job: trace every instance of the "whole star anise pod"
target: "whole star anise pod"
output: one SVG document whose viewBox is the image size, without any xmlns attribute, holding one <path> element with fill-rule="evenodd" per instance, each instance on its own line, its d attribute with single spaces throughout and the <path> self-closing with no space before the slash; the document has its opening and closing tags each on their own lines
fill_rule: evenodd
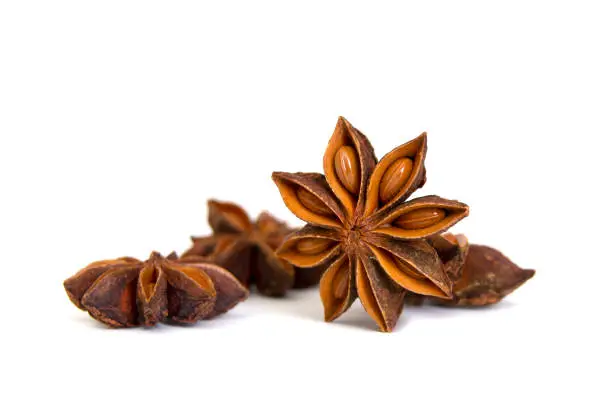
<svg viewBox="0 0 612 408">
<path fill-rule="evenodd" d="M 287 207 L 297 216 L 308 223 L 305 227 L 289 236 L 276 253 L 298 267 L 313 267 L 331 261 L 320 282 L 320 292 L 324 307 L 326 321 L 331 321 L 343 314 L 358 296 L 365 309 L 383 331 L 392 331 L 402 311 L 406 291 L 424 295 L 446 298 L 452 297 L 452 282 L 444 271 L 438 254 L 426 239 L 447 229 L 469 214 L 468 205 L 434 196 L 427 196 L 403 202 L 417 189 L 425 183 L 426 133 L 386 154 L 379 163 L 367 138 L 341 116 L 323 158 L 324 176 L 317 173 L 292 173 L 274 172 L 273 178 Z"/>
<path fill-rule="evenodd" d="M 208 204 L 208 219 L 213 232 L 213 236 L 199 237 L 192 237 L 193 245 L 181 257 L 203 256 L 226 268 L 238 278 L 245 285 L 255 284 L 261 293 L 268 296 L 282 296 L 291 288 L 296 286 L 303 287 L 317 283 L 321 272 L 316 270 L 305 271 L 300 268 L 295 268 L 285 260 L 279 258 L 275 252 L 288 234 L 293 231 L 285 224 L 266 212 L 261 213 L 253 223 L 244 209 L 233 203 L 210 200 Z"/>
<path fill-rule="evenodd" d="M 173 253 L 167 259 L 154 251 L 148 260 L 143 262 L 137 259 L 127 257 L 110 260 L 105 260 L 92 263 L 64 282 L 64 286 L 71 301 L 80 309 L 88 311 L 93 318 L 113 327 L 151 326 L 166 319 L 183 323 L 194 323 L 199 320 L 211 318 L 226 312 L 248 296 L 248 291 L 231 273 L 219 266 L 199 261 L 191 263 L 178 261 Z"/>
<path fill-rule="evenodd" d="M 431 299 L 433 303 L 448 306 L 483 306 L 496 304 L 534 276 L 535 272 L 533 269 L 522 269 L 496 249 L 483 245 L 469 244 L 465 236 L 448 233 L 433 237 L 429 239 L 443 261 L 445 269 L 453 282 L 453 297 L 449 299 Z M 411 303 L 416 304 L 422 303 L 425 297 L 411 299 Z"/>
</svg>

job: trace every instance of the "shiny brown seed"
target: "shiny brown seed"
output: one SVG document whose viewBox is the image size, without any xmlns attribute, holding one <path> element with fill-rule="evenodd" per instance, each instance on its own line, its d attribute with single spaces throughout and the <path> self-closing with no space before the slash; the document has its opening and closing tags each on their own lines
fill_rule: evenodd
<svg viewBox="0 0 612 408">
<path fill-rule="evenodd" d="M 413 267 L 401 259 L 397 258 L 394 258 L 394 262 L 400 271 L 409 276 L 415 279 L 420 280 L 424 280 L 425 278 L 421 275 L 416 272 Z"/>
<path fill-rule="evenodd" d="M 434 225 L 444 219 L 446 214 L 445 210 L 438 208 L 423 208 L 411 211 L 397 218 L 394 222 L 395 225 L 401 228 L 408 230 L 422 229 Z"/>
<path fill-rule="evenodd" d="M 413 161 L 409 158 L 405 157 L 395 161 L 395 162 L 388 167 L 381 180 L 379 190 L 379 197 L 381 202 L 386 203 L 395 197 L 405 185 L 411 175 L 413 167 Z"/>
<path fill-rule="evenodd" d="M 324 205 L 322 201 L 313 194 L 303 188 L 298 188 L 296 192 L 297 197 L 304 207 L 317 214 L 326 216 L 334 214 L 328 207 Z"/>
<path fill-rule="evenodd" d="M 306 238 L 299 241 L 296 246 L 297 251 L 304 254 L 309 255 L 315 255 L 321 253 L 330 247 L 333 243 L 333 241 L 327 239 L 315 238 Z"/>
<path fill-rule="evenodd" d="M 357 155 L 355 149 L 350 146 L 343 146 L 338 149 L 335 155 L 334 160 L 335 171 L 342 184 L 347 190 L 353 194 L 357 194 L 359 191 L 360 181 L 360 170 Z"/>
<path fill-rule="evenodd" d="M 333 279 L 333 294 L 336 299 L 344 299 L 345 296 L 348 289 L 349 278 L 349 274 L 348 267 L 345 265 L 337 271 Z"/>
</svg>

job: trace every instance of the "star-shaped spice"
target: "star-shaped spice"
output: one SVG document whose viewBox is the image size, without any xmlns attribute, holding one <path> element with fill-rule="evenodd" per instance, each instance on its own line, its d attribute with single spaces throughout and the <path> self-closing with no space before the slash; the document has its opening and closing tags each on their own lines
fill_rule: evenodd
<svg viewBox="0 0 612 408">
<path fill-rule="evenodd" d="M 248 296 L 248 290 L 228 271 L 216 265 L 200 261 L 192 262 L 184 262 L 177 260 L 174 254 L 166 258 L 154 251 L 148 260 L 143 262 L 137 259 L 127 257 L 110 260 L 105 260 L 92 263 L 64 282 L 64 286 L 71 301 L 78 307 L 89 312 L 92 317 L 112 327 L 151 326 L 166 319 L 183 323 L 194 323 L 199 320 L 211 318 L 226 312 Z"/>
<path fill-rule="evenodd" d="M 298 267 L 312 267 L 331 262 L 320 281 L 320 292 L 327 322 L 336 319 L 359 297 L 365 309 L 383 331 L 392 331 L 402 311 L 406 292 L 445 298 L 452 297 L 452 282 L 445 272 L 438 254 L 426 239 L 447 229 L 468 215 L 468 205 L 434 196 L 427 196 L 403 202 L 417 189 L 425 183 L 426 133 L 386 154 L 379 163 L 367 138 L 341 116 L 323 158 L 324 176 L 317 173 L 290 173 L 274 172 L 273 177 L 287 206 L 295 215 L 308 223 L 305 227 L 289 236 L 276 253 Z"/>
<path fill-rule="evenodd" d="M 210 200 L 208 204 L 208 215 L 209 223 L 213 231 L 213 235 L 204 237 L 192 237 L 193 246 L 183 254 L 182 258 L 193 256 L 203 256 L 226 268 L 238 278 L 245 285 L 255 284 L 261 293 L 268 296 L 283 296 L 291 287 L 305 287 L 316 283 L 321 272 L 316 270 L 305 271 L 300 268 L 295 268 L 285 260 L 279 258 L 275 252 L 288 234 L 293 231 L 285 224 L 266 212 L 261 213 L 253 223 L 244 209 L 233 203 Z"/>
</svg>

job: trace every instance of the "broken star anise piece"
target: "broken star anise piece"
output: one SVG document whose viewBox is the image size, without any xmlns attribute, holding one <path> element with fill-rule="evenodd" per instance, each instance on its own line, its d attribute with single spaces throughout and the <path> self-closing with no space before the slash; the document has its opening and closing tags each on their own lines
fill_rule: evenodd
<svg viewBox="0 0 612 408">
<path fill-rule="evenodd" d="M 499 302 L 535 275 L 534 269 L 524 269 L 519 267 L 499 251 L 488 246 L 468 244 L 464 235 L 454 235 L 449 233 L 434 237 L 432 243 L 444 261 L 447 269 L 454 282 L 452 299 L 432 299 L 433 303 L 450 306 L 480 306 L 491 305 Z"/>
<path fill-rule="evenodd" d="M 289 236 L 277 251 L 280 256 L 299 267 L 315 267 L 326 263 L 330 264 L 320 281 L 320 292 L 327 322 L 336 319 L 359 297 L 365 309 L 383 331 L 392 331 L 402 311 L 406 291 L 424 295 L 450 299 L 452 292 L 452 284 L 436 251 L 426 239 L 447 229 L 469 214 L 468 205 L 434 196 L 427 196 L 404 202 L 411 194 L 425 183 L 426 134 L 396 148 L 378 162 L 368 139 L 341 116 L 323 157 L 324 175 L 316 173 L 290 173 L 274 172 L 273 178 L 287 207 L 297 216 L 308 223 L 305 227 Z"/>
<path fill-rule="evenodd" d="M 468 243 L 467 238 L 463 235 L 454 235 L 450 232 L 445 234 L 440 234 L 429 237 L 427 240 L 435 249 L 443 265 L 444 271 L 451 281 L 455 282 L 460 278 L 465 259 L 467 255 Z M 427 296 L 409 292 L 405 298 L 406 303 L 413 306 L 422 306 L 428 298 Z M 432 299 L 447 303 L 448 299 L 435 298 Z"/>
<path fill-rule="evenodd" d="M 71 301 L 79 308 L 88 311 L 93 318 L 113 327 L 151 326 L 166 319 L 183 323 L 194 323 L 202 319 L 211 318 L 227 311 L 248 296 L 248 291 L 231 273 L 219 266 L 199 261 L 191 263 L 177 261 L 173 255 L 166 258 L 154 251 L 148 260 L 143 262 L 137 259 L 128 257 L 95 262 L 82 269 L 78 273 L 64 281 L 64 286 Z"/>
<path fill-rule="evenodd" d="M 255 284 L 261 293 L 268 296 L 283 296 L 291 287 L 306 287 L 317 283 L 321 272 L 316 270 L 306 271 L 301 268 L 294 268 L 291 264 L 277 256 L 275 252 L 287 235 L 293 231 L 285 224 L 266 212 L 261 213 L 253 223 L 246 212 L 239 206 L 233 203 L 212 200 L 208 202 L 209 222 L 214 234 L 206 237 L 192 237 L 193 246 L 183 254 L 181 258 L 188 258 L 192 256 L 203 256 L 226 268 L 238 278 L 245 285 Z"/>
</svg>

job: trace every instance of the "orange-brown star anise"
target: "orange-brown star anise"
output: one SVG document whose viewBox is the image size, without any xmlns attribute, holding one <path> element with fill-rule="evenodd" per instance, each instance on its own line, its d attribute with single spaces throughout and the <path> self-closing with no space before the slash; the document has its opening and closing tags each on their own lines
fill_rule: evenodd
<svg viewBox="0 0 612 408">
<path fill-rule="evenodd" d="M 193 245 L 182 256 L 183 258 L 193 256 L 203 256 L 226 268 L 245 285 L 255 284 L 261 293 L 268 296 L 282 296 L 298 282 L 302 287 L 314 283 L 300 275 L 308 275 L 306 271 L 294 267 L 286 261 L 278 257 L 275 251 L 285 238 L 291 231 L 286 224 L 280 221 L 267 212 L 262 212 L 253 223 L 243 208 L 234 203 L 209 200 L 208 205 L 208 220 L 214 235 L 203 237 L 192 237 Z M 316 274 L 316 270 L 311 273 Z"/>
<path fill-rule="evenodd" d="M 278 250 L 278 254 L 296 266 L 311 267 L 331 262 L 320 281 L 320 292 L 325 311 L 325 321 L 332 321 L 345 312 L 357 297 L 382 331 L 392 331 L 402 311 L 406 291 L 435 297 L 448 298 L 452 297 L 452 285 L 435 250 L 426 239 L 447 229 L 469 214 L 468 205 L 434 196 L 427 196 L 403 202 L 417 189 L 425 183 L 426 134 L 396 148 L 378 162 L 368 139 L 341 116 L 323 158 L 324 176 L 317 173 L 292 173 L 274 172 L 273 177 L 288 208 L 298 217 L 308 223 L 305 227 L 289 236 Z"/>
<path fill-rule="evenodd" d="M 154 251 L 148 260 L 143 262 L 129 257 L 94 262 L 84 268 L 63 283 L 71 301 L 79 308 L 88 311 L 92 317 L 112 327 L 151 326 L 166 319 L 183 323 L 194 323 L 199 320 L 211 318 L 226 312 L 248 296 L 248 290 L 228 271 L 216 265 L 199 261 L 184 262 L 177 260 L 175 253 L 166 258 Z"/>
</svg>

